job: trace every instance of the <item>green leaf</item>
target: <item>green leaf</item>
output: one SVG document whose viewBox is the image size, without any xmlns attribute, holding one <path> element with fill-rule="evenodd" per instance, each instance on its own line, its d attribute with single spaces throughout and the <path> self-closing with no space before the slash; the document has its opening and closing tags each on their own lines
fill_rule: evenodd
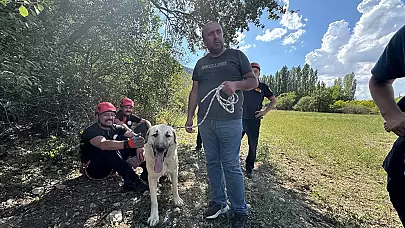
<svg viewBox="0 0 405 228">
<path fill-rule="evenodd" d="M 8 0 L 0 0 L 0 3 L 4 6 L 6 6 L 8 2 Z"/>
<path fill-rule="evenodd" d="M 26 7 L 22 5 L 19 7 L 19 9 L 20 15 L 24 17 L 28 16 L 29 13 Z"/>
<path fill-rule="evenodd" d="M 40 4 L 37 5 L 39 11 L 43 11 L 44 10 L 44 6 Z"/>
</svg>

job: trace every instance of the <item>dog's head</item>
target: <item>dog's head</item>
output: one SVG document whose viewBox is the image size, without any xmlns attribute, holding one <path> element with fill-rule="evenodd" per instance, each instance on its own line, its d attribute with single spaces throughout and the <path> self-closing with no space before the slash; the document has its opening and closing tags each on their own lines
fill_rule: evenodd
<svg viewBox="0 0 405 228">
<path fill-rule="evenodd" d="M 155 159 L 155 170 L 160 172 L 161 165 L 163 165 L 164 160 L 168 153 L 170 153 L 177 146 L 176 139 L 176 134 L 173 128 L 163 124 L 158 125 L 154 125 L 148 130 L 145 138 L 146 144 L 152 148 Z"/>
</svg>

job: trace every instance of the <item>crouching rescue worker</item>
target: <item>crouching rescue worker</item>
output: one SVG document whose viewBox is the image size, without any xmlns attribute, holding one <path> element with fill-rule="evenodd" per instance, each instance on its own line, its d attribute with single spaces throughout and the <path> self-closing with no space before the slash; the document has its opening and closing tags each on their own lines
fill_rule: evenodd
<svg viewBox="0 0 405 228">
<path fill-rule="evenodd" d="M 138 156 L 139 160 L 143 160 L 143 154 L 144 138 L 130 131 L 126 130 L 123 126 L 114 124 L 116 109 L 113 104 L 106 102 L 102 102 L 97 105 L 95 114 L 98 121 L 85 129 L 81 136 L 80 146 L 81 160 L 83 165 L 83 170 L 87 177 L 98 180 L 107 178 L 112 174 L 116 172 L 124 179 L 123 191 L 132 191 L 140 193 L 145 191 L 148 187 L 139 177 L 132 168 L 132 166 L 126 161 L 129 157 Z M 142 179 L 147 178 L 147 172 L 144 170 Z"/>
<path fill-rule="evenodd" d="M 142 137 L 145 137 L 146 135 L 147 130 L 151 127 L 151 123 L 148 120 L 141 118 L 134 114 L 134 106 L 135 104 L 131 99 L 127 98 L 123 98 L 120 104 L 120 109 L 117 114 L 115 121 L 116 124 L 119 124 L 123 126 L 128 130 L 132 130 L 136 133 L 141 134 Z"/>
</svg>

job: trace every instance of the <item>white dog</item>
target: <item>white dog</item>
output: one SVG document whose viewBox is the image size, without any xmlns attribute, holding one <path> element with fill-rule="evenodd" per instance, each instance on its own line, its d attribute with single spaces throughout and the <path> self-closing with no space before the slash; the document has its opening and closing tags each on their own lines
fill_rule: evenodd
<svg viewBox="0 0 405 228">
<path fill-rule="evenodd" d="M 178 162 L 176 138 L 176 134 L 173 128 L 166 125 L 161 124 L 152 126 L 148 131 L 145 138 L 146 143 L 145 146 L 145 153 L 146 167 L 148 171 L 148 177 L 151 201 L 151 211 L 150 216 L 148 219 L 149 226 L 155 226 L 159 221 L 157 196 L 157 186 L 160 177 L 167 173 L 169 174 L 172 182 L 172 191 L 174 204 L 179 206 L 183 204 L 183 200 L 179 197 L 178 190 Z"/>
</svg>

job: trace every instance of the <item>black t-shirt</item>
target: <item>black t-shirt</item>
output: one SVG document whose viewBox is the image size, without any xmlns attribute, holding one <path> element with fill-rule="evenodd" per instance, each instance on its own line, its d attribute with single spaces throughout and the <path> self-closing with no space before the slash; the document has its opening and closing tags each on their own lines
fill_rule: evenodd
<svg viewBox="0 0 405 228">
<path fill-rule="evenodd" d="M 242 81 L 244 75 L 252 71 L 249 60 L 244 53 L 239 50 L 233 49 L 227 49 L 223 54 L 215 58 L 207 55 L 198 60 L 194 69 L 192 79 L 194 81 L 198 81 L 198 117 L 203 118 L 208 108 L 210 102 L 214 94 L 212 94 L 203 102 L 201 102 L 202 98 L 209 92 L 220 85 L 223 81 Z M 235 105 L 234 113 L 229 113 L 223 109 L 215 98 L 210 109 L 206 119 L 217 120 L 223 120 L 242 119 L 242 105 L 244 100 L 242 91 L 239 90 L 235 92 L 239 97 L 239 101 Z M 221 91 L 220 93 L 222 97 L 226 98 L 228 96 Z"/>
<path fill-rule="evenodd" d="M 273 93 L 265 83 L 259 82 L 259 86 L 255 89 L 249 91 L 245 91 L 243 92 L 244 96 L 243 111 L 243 119 L 256 119 L 255 114 L 256 111 L 260 111 L 262 109 L 262 105 L 264 98 L 265 97 L 269 99 L 273 96 Z"/>
<path fill-rule="evenodd" d="M 108 140 L 122 140 L 125 138 L 124 135 L 127 131 L 120 125 L 113 124 L 108 130 L 104 129 L 101 128 L 98 124 L 99 123 L 95 123 L 85 129 L 81 136 L 80 146 L 81 160 L 84 163 L 88 161 L 93 158 L 95 154 L 100 153 L 103 151 L 99 148 L 94 146 L 89 141 L 95 137 L 100 136 L 104 137 Z"/>
<path fill-rule="evenodd" d="M 116 118 L 123 122 L 124 122 L 130 129 L 134 122 L 135 123 L 139 123 L 142 119 L 139 117 L 133 114 L 132 114 L 128 116 L 126 115 L 125 115 L 121 110 L 117 112 Z"/>
<path fill-rule="evenodd" d="M 405 77 L 405 26 L 404 26 L 398 30 L 390 40 L 377 62 L 371 71 L 372 75 L 378 80 L 384 81 L 399 78 Z M 383 163 L 383 167 L 390 176 L 404 175 L 405 166 L 404 162 L 405 146 L 405 137 L 399 137 L 388 154 Z M 398 103 L 402 111 L 404 109 L 403 104 L 405 100 L 401 99 Z"/>
<path fill-rule="evenodd" d="M 405 77 L 405 26 L 398 30 L 390 40 L 384 51 L 371 71 L 372 75 L 378 80 L 387 80 Z"/>
</svg>

